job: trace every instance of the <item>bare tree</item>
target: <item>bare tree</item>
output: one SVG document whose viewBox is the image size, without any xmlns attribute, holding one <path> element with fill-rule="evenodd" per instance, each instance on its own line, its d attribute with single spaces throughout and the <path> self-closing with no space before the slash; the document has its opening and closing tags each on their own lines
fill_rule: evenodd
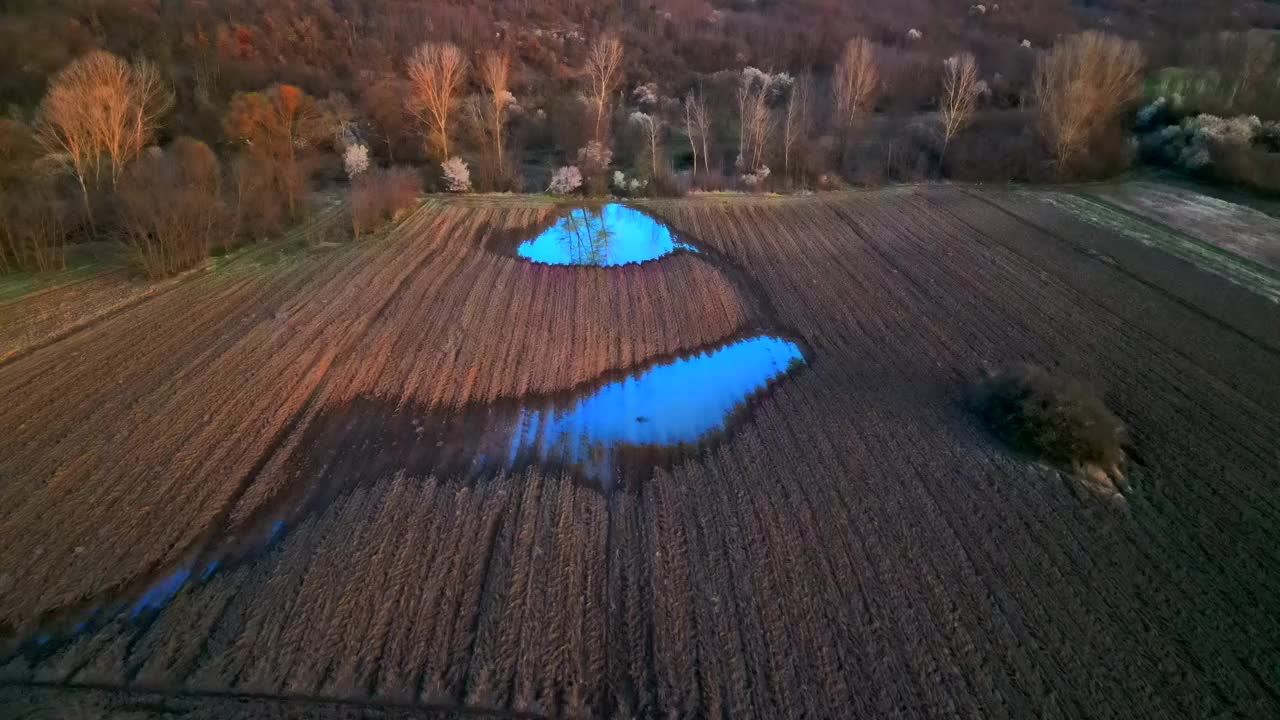
<svg viewBox="0 0 1280 720">
<path fill-rule="evenodd" d="M 649 151 L 651 163 L 651 177 L 656 179 L 659 175 L 659 156 L 658 145 L 662 130 L 665 124 L 660 117 L 655 114 L 647 114 L 637 110 L 631 114 L 629 121 L 639 129 L 649 147 Z"/>
<path fill-rule="evenodd" d="M 466 73 L 467 63 L 460 49 L 451 43 L 425 43 L 414 52 L 408 63 L 410 90 L 407 100 L 407 110 L 427 127 L 429 140 L 439 151 L 439 159 L 443 161 L 449 157 L 449 125 Z"/>
<path fill-rule="evenodd" d="M 834 70 L 832 82 L 835 97 L 836 125 L 841 128 L 847 130 L 855 125 L 860 115 L 868 110 L 873 103 L 880 84 L 879 70 L 873 43 L 865 38 L 856 37 L 849 40 Z"/>
<path fill-rule="evenodd" d="M 784 171 L 787 177 L 791 177 L 792 161 L 797 145 L 803 141 L 809 132 L 809 120 L 811 79 L 807 74 L 797 79 L 793 84 L 788 98 L 783 127 L 783 139 Z"/>
<path fill-rule="evenodd" d="M 1033 77 L 1033 92 L 1037 102 L 1037 117 L 1041 130 L 1049 141 L 1060 169 L 1068 169 L 1090 145 L 1099 132 L 1115 122 L 1127 106 L 1138 99 L 1144 59 L 1138 44 L 1098 31 L 1089 31 L 1066 38 L 1038 60 Z"/>
<path fill-rule="evenodd" d="M 709 171 L 709 154 L 708 150 L 710 126 L 710 117 L 703 93 L 691 93 L 685 99 L 683 104 L 685 124 L 694 160 L 693 173 L 697 173 L 699 152 L 701 154 L 704 173 Z"/>
<path fill-rule="evenodd" d="M 777 124 L 777 118 L 770 106 L 770 100 L 777 88 L 778 77 L 751 67 L 747 67 L 742 72 L 736 93 L 739 117 L 739 142 L 738 165 L 741 172 L 752 173 L 763 165 L 764 154 Z"/>
<path fill-rule="evenodd" d="M 507 111 L 514 99 L 510 91 L 511 67 L 511 57 L 509 53 L 500 51 L 489 51 L 484 54 L 479 65 L 480 79 L 489 96 L 486 111 L 486 129 L 495 152 L 497 167 L 501 170 L 505 170 L 504 157 L 504 132 L 507 116 Z"/>
<path fill-rule="evenodd" d="M 593 140 L 603 145 L 605 141 L 610 99 L 621 80 L 621 66 L 623 58 L 623 45 L 617 35 L 607 34 L 598 38 L 588 51 L 585 70 L 587 85 L 587 97 L 593 112 Z"/>
<path fill-rule="evenodd" d="M 970 123 L 981 91 L 977 63 L 973 55 L 966 52 L 954 55 L 944 61 L 943 84 L 943 93 L 940 104 L 940 111 L 943 129 L 943 138 L 942 151 L 944 155 L 951 140 Z"/>
<path fill-rule="evenodd" d="M 160 120 L 172 105 L 173 98 L 154 66 L 144 61 L 131 65 L 115 55 L 101 51 L 93 51 L 72 62 L 54 78 L 39 111 L 36 137 L 45 154 L 75 176 L 80 186 L 86 212 L 96 235 L 88 194 L 87 182 L 100 180 L 105 163 L 114 187 L 125 166 L 153 141 Z"/>
</svg>

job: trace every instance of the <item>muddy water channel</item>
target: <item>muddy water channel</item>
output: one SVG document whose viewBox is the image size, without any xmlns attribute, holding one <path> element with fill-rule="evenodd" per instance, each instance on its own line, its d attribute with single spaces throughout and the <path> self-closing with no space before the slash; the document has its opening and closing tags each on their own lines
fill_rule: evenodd
<svg viewBox="0 0 1280 720">
<path fill-rule="evenodd" d="M 557 394 L 519 397 L 449 409 L 364 394 L 320 411 L 299 427 L 286 457 L 288 483 L 241 521 L 221 520 L 181 564 L 132 581 L 124 590 L 51 615 L 57 621 L 20 645 L 23 650 L 40 654 L 88 629 L 120 616 L 141 622 L 159 612 L 189 584 L 202 582 L 230 563 L 270 547 L 311 514 L 319 513 L 357 485 L 394 476 L 452 478 L 463 483 L 531 468 L 565 472 L 604 493 L 640 489 L 658 467 L 668 467 L 731 435 L 773 386 L 806 366 L 807 350 L 770 320 L 767 299 L 756 299 L 763 310 L 749 329 L 679 355 L 662 357 Z M 624 271 L 608 267 L 659 261 L 675 252 L 691 252 L 724 274 L 741 293 L 752 293 L 750 277 L 714 252 L 681 238 L 657 219 L 631 207 L 614 204 L 560 211 L 541 226 L 504 239 L 506 253 L 533 263 L 602 267 L 605 274 Z M 249 477 L 245 489 L 259 478 Z"/>
</svg>

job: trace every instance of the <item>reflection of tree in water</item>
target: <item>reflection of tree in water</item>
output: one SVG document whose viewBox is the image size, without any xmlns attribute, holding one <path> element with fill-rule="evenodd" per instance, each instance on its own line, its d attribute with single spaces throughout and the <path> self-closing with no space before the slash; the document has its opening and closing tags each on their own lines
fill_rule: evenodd
<svg viewBox="0 0 1280 720">
<path fill-rule="evenodd" d="M 571 262 L 575 264 L 604 265 L 607 260 L 609 247 L 614 237 L 614 232 L 606 227 L 603 211 L 583 208 L 571 210 L 569 214 L 561 223 L 561 233 L 560 242 L 564 245 Z"/>
</svg>

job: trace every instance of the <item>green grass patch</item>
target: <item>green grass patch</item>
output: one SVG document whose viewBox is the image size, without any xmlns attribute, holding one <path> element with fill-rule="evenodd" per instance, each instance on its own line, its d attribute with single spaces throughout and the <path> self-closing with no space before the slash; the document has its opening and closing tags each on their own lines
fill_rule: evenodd
<svg viewBox="0 0 1280 720">
<path fill-rule="evenodd" d="M 1059 192 L 1030 192 L 1031 196 L 1065 210 L 1086 221 L 1166 252 L 1263 296 L 1274 302 L 1280 302 L 1280 277 L 1264 266 L 1211 244 L 1183 234 L 1097 199 L 1078 194 Z"/>
</svg>

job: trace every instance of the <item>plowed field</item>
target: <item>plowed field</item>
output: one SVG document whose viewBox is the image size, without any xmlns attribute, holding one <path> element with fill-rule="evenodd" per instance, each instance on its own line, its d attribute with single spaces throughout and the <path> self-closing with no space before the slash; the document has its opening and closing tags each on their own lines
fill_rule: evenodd
<svg viewBox="0 0 1280 720">
<path fill-rule="evenodd" d="M 66 319 L 0 350 L 0 717 L 190 717 L 402 717 L 494 714 L 513 717 L 1118 718 L 1280 717 L 1280 309 L 1262 293 L 1024 193 L 922 188 L 777 200 L 678 200 L 639 204 L 699 249 L 612 268 L 539 265 L 492 249 L 520 229 L 548 225 L 551 209 L 533 200 L 429 200 L 387 236 L 282 263 L 234 262 Z M 574 396 L 648 368 L 765 333 L 795 339 L 807 361 L 743 403 L 722 432 L 676 450 L 631 453 L 614 471 L 627 481 L 603 487 L 572 465 L 498 457 L 510 407 Z M 1095 384 L 1134 435 L 1133 490 L 1119 503 L 1082 491 L 1073 479 L 1001 447 L 966 410 L 966 390 L 983 369 L 1018 360 L 1058 367 Z M 57 290 L 31 300 L 35 312 L 56 314 Z M 21 316 L 22 301 L 3 308 L 2 323 Z M 68 301 L 88 309 L 89 287 Z"/>
</svg>

